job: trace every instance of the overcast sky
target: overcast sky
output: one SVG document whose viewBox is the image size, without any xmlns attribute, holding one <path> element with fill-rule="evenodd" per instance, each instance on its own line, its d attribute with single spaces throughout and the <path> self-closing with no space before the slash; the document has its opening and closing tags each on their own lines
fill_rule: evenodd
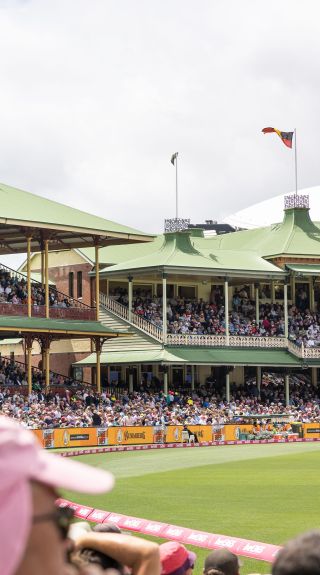
<svg viewBox="0 0 320 575">
<path fill-rule="evenodd" d="M 108 0 L 0 0 L 0 181 L 146 231 L 162 232 L 164 217 L 175 217 L 175 171 L 169 160 L 173 152 L 179 151 L 179 215 L 191 218 L 194 223 L 223 217 L 248 205 L 294 189 L 294 155 L 275 134 L 261 135 L 261 128 L 271 126 L 286 131 L 297 129 L 299 186 L 303 188 L 320 184 L 319 140 L 320 128 L 319 100 L 320 82 L 320 0 Z"/>
</svg>

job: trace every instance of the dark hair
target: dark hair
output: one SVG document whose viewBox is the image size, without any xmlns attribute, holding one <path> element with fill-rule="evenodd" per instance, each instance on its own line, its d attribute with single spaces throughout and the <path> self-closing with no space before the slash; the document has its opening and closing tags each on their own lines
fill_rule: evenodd
<svg viewBox="0 0 320 575">
<path fill-rule="evenodd" d="M 105 522 L 101 524 L 97 524 L 92 527 L 92 531 L 102 533 L 112 533 L 121 534 L 121 529 L 115 524 L 111 522 Z"/>
<path fill-rule="evenodd" d="M 71 557 L 71 563 L 78 567 L 82 567 L 89 564 L 97 565 L 103 569 L 114 569 L 123 574 L 123 566 L 117 562 L 117 561 L 101 552 L 92 549 L 84 548 L 73 553 Z"/>
<path fill-rule="evenodd" d="M 272 567 L 272 575 L 320 575 L 320 530 L 314 530 L 303 534 L 288 542 L 284 548 L 279 553 Z"/>
</svg>

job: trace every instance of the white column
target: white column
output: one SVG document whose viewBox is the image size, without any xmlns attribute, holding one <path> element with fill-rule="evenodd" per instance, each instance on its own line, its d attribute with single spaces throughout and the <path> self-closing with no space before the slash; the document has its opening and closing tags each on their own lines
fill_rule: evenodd
<svg viewBox="0 0 320 575">
<path fill-rule="evenodd" d="M 230 400 L 230 375 L 228 372 L 226 375 L 226 400 L 229 404 Z"/>
<path fill-rule="evenodd" d="M 168 372 L 166 367 L 165 370 L 163 374 L 163 387 L 164 387 L 163 391 L 166 396 L 168 393 Z"/>
<path fill-rule="evenodd" d="M 128 279 L 128 319 L 130 323 L 132 320 L 132 316 L 133 296 L 133 280 L 132 276 L 129 276 Z"/>
<path fill-rule="evenodd" d="M 163 333 L 163 341 L 164 345 L 166 343 L 167 329 L 167 282 L 165 274 L 163 274 L 162 283 L 162 313 Z"/>
<path fill-rule="evenodd" d="M 224 300 L 225 314 L 225 324 L 226 344 L 228 347 L 229 343 L 229 299 L 228 280 L 225 280 L 224 285 L 224 296 L 225 302 Z"/>
<path fill-rule="evenodd" d="M 258 326 L 259 324 L 260 315 L 259 308 L 259 285 L 257 284 L 255 284 L 255 302 L 256 318 L 256 322 Z"/>
<path fill-rule="evenodd" d="M 285 334 L 284 332 L 285 338 L 288 338 L 288 307 L 287 288 L 287 283 L 284 283 L 284 314 L 285 330 Z"/>
<path fill-rule="evenodd" d="M 258 392 L 259 399 L 260 398 L 261 384 L 261 367 L 259 366 L 257 366 L 256 371 L 256 380 Z"/>
<path fill-rule="evenodd" d="M 285 374 L 285 400 L 286 406 L 289 406 L 289 399 L 290 401 L 289 392 L 289 374 Z"/>
</svg>

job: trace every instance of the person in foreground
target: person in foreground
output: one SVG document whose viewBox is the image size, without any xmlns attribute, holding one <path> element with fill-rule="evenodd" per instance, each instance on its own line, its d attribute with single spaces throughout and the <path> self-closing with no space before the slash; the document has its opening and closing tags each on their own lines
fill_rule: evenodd
<svg viewBox="0 0 320 575">
<path fill-rule="evenodd" d="M 72 564 L 80 566 L 94 564 L 99 565 L 104 569 L 112 569 L 117 571 L 121 575 L 125 575 L 129 573 L 132 575 L 160 575 L 160 566 L 159 545 L 139 537 L 118 533 L 113 529 L 108 526 L 108 531 L 103 530 L 104 524 L 101 525 L 99 531 L 91 531 L 90 526 L 85 523 L 74 523 L 70 532 L 70 536 L 74 542 L 74 549 L 71 555 L 71 560 Z"/>
<path fill-rule="evenodd" d="M 203 575 L 239 575 L 241 565 L 236 555 L 227 549 L 221 548 L 223 549 L 217 549 L 213 551 L 206 557 L 203 570 Z"/>
<path fill-rule="evenodd" d="M 73 513 L 68 509 L 56 507 L 55 502 L 58 496 L 57 489 L 62 488 L 94 494 L 110 491 L 114 483 L 113 477 L 110 473 L 48 453 L 43 450 L 32 432 L 25 430 L 8 418 L 0 416 L 0 575 L 74 575 L 74 568 L 68 563 L 68 527 Z M 77 572 L 85 575 L 92 575 L 100 572 L 94 568 Z"/>
<path fill-rule="evenodd" d="M 184 545 L 175 541 L 167 541 L 159 546 L 161 567 L 161 575 L 192 575 L 196 559 L 196 554 L 186 549 Z"/>
<path fill-rule="evenodd" d="M 291 540 L 286 544 L 284 548 L 280 550 L 272 566 L 272 575 L 320 575 L 320 530 L 314 530 L 302 534 Z"/>
</svg>

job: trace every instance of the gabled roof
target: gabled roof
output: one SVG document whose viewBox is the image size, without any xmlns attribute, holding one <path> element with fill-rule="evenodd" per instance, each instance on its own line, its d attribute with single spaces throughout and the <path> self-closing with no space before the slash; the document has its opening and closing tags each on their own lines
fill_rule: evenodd
<svg viewBox="0 0 320 575">
<path fill-rule="evenodd" d="M 32 232 L 32 238 L 31 251 L 39 251 L 39 242 L 42 234 L 47 233 L 50 237 L 50 249 L 63 249 L 93 245 L 94 238 L 99 237 L 101 245 L 107 245 L 115 241 L 120 242 L 148 241 L 154 237 L 137 230 L 82 211 L 77 209 L 4 184 L 0 184 L 0 253 L 22 253 L 26 251 L 26 236 Z"/>
</svg>

